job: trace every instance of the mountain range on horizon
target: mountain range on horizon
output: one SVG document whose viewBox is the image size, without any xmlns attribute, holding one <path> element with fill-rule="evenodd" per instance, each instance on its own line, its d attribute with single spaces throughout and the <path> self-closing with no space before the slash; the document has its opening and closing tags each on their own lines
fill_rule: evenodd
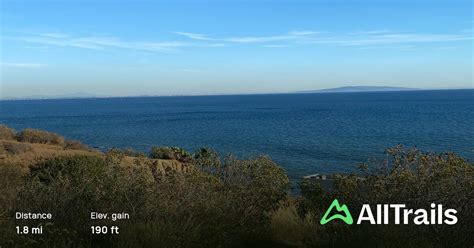
<svg viewBox="0 0 474 248">
<path fill-rule="evenodd" d="M 22 97 L 18 97 L 6 98 L 8 100 L 32 100 L 51 99 L 71 99 L 92 98 L 100 98 L 105 97 L 107 96 L 92 94 L 84 92 L 77 92 L 75 93 L 66 94 L 50 95 L 34 95 Z"/>
<path fill-rule="evenodd" d="M 299 91 L 296 93 L 331 93 L 342 92 L 340 93 L 347 92 L 375 92 L 396 91 L 404 91 L 423 90 L 419 88 L 400 87 L 384 86 L 342 86 L 344 87 L 330 88 L 317 90 L 313 90 Z"/>
<path fill-rule="evenodd" d="M 382 86 L 344 86 L 342 87 L 330 88 L 315 90 L 309 90 L 290 92 L 283 92 L 277 94 L 294 93 L 300 94 L 309 93 L 340 93 L 373 92 L 387 92 L 404 91 L 408 91 L 429 90 L 429 89 L 417 88 L 402 87 Z M 127 97 L 147 97 L 170 96 L 194 96 L 192 95 L 146 95 L 124 96 L 115 96 L 94 94 L 85 92 L 77 92 L 75 93 L 66 94 L 50 95 L 36 95 L 21 97 L 1 97 L 0 95 L 0 100 L 36 100 L 59 99 L 72 99 L 95 98 L 104 98 Z M 254 93 L 257 94 L 276 94 L 274 93 Z M 228 94 L 217 94 L 220 95 L 230 95 Z M 248 95 L 243 93 L 242 93 L 242 95 Z M 443 90 L 449 90 L 448 88 Z M 435 89 L 430 89 L 431 90 L 437 90 Z"/>
</svg>

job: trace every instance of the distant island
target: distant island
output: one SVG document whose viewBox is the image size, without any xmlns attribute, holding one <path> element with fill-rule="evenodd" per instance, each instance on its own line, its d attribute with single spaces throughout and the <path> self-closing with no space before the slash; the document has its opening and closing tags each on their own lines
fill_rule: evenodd
<svg viewBox="0 0 474 248">
<path fill-rule="evenodd" d="M 35 95 L 20 97 L 19 97 L 4 98 L 0 100 L 38 100 L 57 99 L 73 99 L 94 98 L 103 98 L 107 96 L 93 94 L 82 92 L 78 92 L 74 93 L 57 95 Z"/>
<path fill-rule="evenodd" d="M 104 96 L 82 92 L 77 92 L 75 93 L 66 94 L 56 95 L 37 95 L 26 97 L 24 98 L 29 99 L 67 99 L 86 98 L 99 98 Z"/>
<path fill-rule="evenodd" d="M 405 91 L 422 90 L 418 88 L 397 87 L 383 86 L 344 86 L 346 87 L 331 88 L 318 90 L 314 90 L 300 91 L 296 93 L 336 93 L 341 92 L 339 93 L 348 92 L 372 92 L 393 91 Z"/>
<path fill-rule="evenodd" d="M 172 97 L 177 96 L 181 97 L 186 96 L 214 96 L 237 95 L 250 95 L 255 94 L 259 95 L 264 94 L 292 94 L 297 93 L 301 94 L 308 93 L 340 93 L 363 92 L 384 92 L 407 91 L 432 90 L 460 90 L 464 88 L 440 89 L 428 89 L 416 88 L 402 87 L 380 86 L 345 86 L 343 87 L 331 88 L 316 90 L 295 91 L 291 92 L 269 93 L 252 93 L 230 94 L 220 94 L 198 95 L 155 95 L 151 94 L 147 95 L 125 95 L 121 96 L 103 95 L 94 94 L 82 92 L 58 95 L 35 95 L 19 97 L 2 97 L 0 94 L 0 100 L 37 100 L 60 99 L 74 99 L 97 98 L 124 98 L 147 97 Z M 472 89 L 465 89 L 467 90 L 473 90 Z"/>
</svg>

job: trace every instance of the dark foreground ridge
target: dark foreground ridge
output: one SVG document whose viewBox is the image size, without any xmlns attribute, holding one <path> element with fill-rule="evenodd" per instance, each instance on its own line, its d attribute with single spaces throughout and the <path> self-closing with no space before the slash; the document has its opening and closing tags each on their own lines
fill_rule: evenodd
<svg viewBox="0 0 474 248">
<path fill-rule="evenodd" d="M 76 141 L 69 141 L 57 134 L 31 129 L 18 132 L 5 126 L 0 127 L 0 247 L 24 246 L 29 247 L 470 247 L 474 242 L 473 237 L 474 175 L 473 164 L 452 153 L 434 154 L 398 146 L 387 150 L 387 160 L 361 165 L 358 175 L 331 175 L 332 185 L 330 190 L 320 186 L 320 180 L 304 179 L 299 184 L 301 195 L 290 195 L 288 178 L 283 169 L 265 155 L 241 160 L 231 155 L 222 157 L 212 149 L 202 148 L 191 153 L 176 147 L 154 147 L 146 154 L 128 149 L 113 149 L 105 153 L 92 149 Z M 413 209 L 427 208 L 434 203 L 456 209 L 458 221 L 455 225 L 393 225 L 348 224 L 338 219 L 321 225 L 320 221 L 334 199 L 345 205 L 355 221 L 362 204 L 389 204 L 402 203 Z M 105 219 L 100 222 L 100 226 L 120 226 L 120 234 L 91 235 L 91 226 L 97 225 L 98 220 L 91 220 L 91 213 L 96 217 L 103 213 L 123 213 L 117 218 L 130 218 L 119 220 Z M 16 227 L 26 225 L 42 227 L 42 235 L 17 235 Z M 14 219 L 18 212 L 22 216 L 40 216 L 36 220 Z M 40 213 L 51 213 L 52 218 Z"/>
</svg>

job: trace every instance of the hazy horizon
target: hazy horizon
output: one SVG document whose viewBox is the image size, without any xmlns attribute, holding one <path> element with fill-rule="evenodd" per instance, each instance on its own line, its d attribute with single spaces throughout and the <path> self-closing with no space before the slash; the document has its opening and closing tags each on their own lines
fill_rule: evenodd
<svg viewBox="0 0 474 248">
<path fill-rule="evenodd" d="M 472 2 L 463 0 L 445 1 L 406 0 L 396 1 L 389 0 L 376 2 L 366 0 L 344 1 L 229 1 L 222 3 L 215 1 L 179 1 L 175 2 L 127 1 L 116 4 L 110 1 L 23 1 L 2 1 L 0 48 L 0 98 L 23 98 L 38 95 L 67 95 L 79 92 L 106 97 L 152 95 L 160 96 L 283 93 L 350 86 L 382 86 L 430 89 L 473 88 L 473 66 L 472 61 L 473 35 Z"/>
<path fill-rule="evenodd" d="M 286 92 L 263 92 L 241 93 L 226 93 L 204 94 L 184 94 L 156 95 L 152 94 L 132 95 L 103 95 L 93 94 L 86 92 L 74 92 L 57 95 L 33 95 L 17 97 L 4 97 L 0 96 L 0 100 L 26 100 L 69 99 L 94 98 L 123 98 L 146 97 L 182 97 L 205 96 L 226 96 L 257 95 L 287 94 L 298 94 L 319 93 L 323 94 L 328 93 L 353 93 L 376 92 L 412 91 L 420 91 L 465 90 L 474 90 L 474 87 L 468 88 L 413 88 L 403 87 L 381 86 L 340 86 L 342 87 L 320 89 L 316 90 L 305 90 Z M 344 91 L 344 88 L 358 88 L 356 87 L 391 88 L 399 88 L 402 90 L 376 90 Z M 341 92 L 336 90 L 341 89 Z M 335 90 L 337 91 L 330 91 Z"/>
</svg>

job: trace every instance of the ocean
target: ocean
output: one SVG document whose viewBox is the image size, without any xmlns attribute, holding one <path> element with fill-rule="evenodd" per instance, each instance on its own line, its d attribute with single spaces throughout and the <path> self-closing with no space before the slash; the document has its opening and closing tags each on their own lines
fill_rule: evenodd
<svg viewBox="0 0 474 248">
<path fill-rule="evenodd" d="M 343 172 L 348 173 L 356 171 L 359 164 L 372 159 L 384 159 L 384 149 L 400 144 L 409 147 L 415 146 L 422 150 L 439 152 L 452 151 L 472 161 L 474 157 L 474 90 L 438 90 L 430 91 L 294 94 L 152 97 L 104 98 L 81 99 L 0 101 L 0 122 L 18 130 L 29 127 L 55 132 L 93 147 L 105 150 L 115 147 L 124 148 L 130 147 L 147 153 L 152 146 L 179 146 L 191 151 L 203 146 L 214 148 L 222 154 L 232 153 L 240 157 L 244 157 L 267 154 L 286 170 L 292 182 L 307 174 Z"/>
</svg>

